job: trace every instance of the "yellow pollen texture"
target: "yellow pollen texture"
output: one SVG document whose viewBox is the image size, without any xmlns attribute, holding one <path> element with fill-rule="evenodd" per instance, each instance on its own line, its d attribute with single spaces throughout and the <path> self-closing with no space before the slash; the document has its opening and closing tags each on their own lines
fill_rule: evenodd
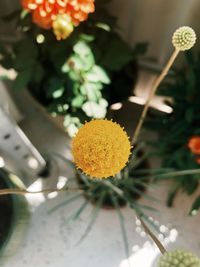
<svg viewBox="0 0 200 267">
<path fill-rule="evenodd" d="M 130 153 L 131 147 L 130 143 L 129 138 L 126 133 L 120 125 L 112 121 L 103 119 L 89 121 L 78 131 L 77 135 L 73 138 L 72 143 L 72 152 L 76 166 L 80 169 L 87 175 L 91 177 L 98 178 L 107 178 L 115 175 L 121 171 L 126 165 L 128 161 Z"/>
</svg>

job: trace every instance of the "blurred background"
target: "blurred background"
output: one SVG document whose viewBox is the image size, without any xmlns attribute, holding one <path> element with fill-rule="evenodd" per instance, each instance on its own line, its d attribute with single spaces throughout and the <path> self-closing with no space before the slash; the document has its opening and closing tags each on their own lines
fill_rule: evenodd
<svg viewBox="0 0 200 267">
<path fill-rule="evenodd" d="M 111 0 L 106 7 L 113 15 L 117 16 L 117 31 L 133 48 L 135 44 L 144 42 L 148 43 L 148 48 L 145 57 L 139 59 L 140 69 L 140 78 L 135 89 L 135 94 L 141 98 L 145 99 L 150 86 L 155 77 L 154 74 L 158 72 L 166 62 L 170 55 L 172 50 L 171 41 L 171 37 L 174 30 L 182 25 L 188 25 L 194 28 L 198 36 L 200 32 L 198 17 L 198 11 L 200 7 L 200 4 L 198 0 L 193 0 L 189 1 L 185 0 L 177 0 L 172 3 L 161 0 L 155 0 L 152 4 L 152 1 L 127 0 L 125 3 L 123 0 Z M 9 22 L 2 19 L 0 21 L 0 39 L 6 41 L 15 41 L 18 37 L 16 31 L 16 21 Z M 12 13 L 20 8 L 20 1 L 16 0 L 6 0 L 0 4 L 0 16 L 4 17 Z M 171 110 L 162 106 L 162 100 L 158 96 L 152 102 L 152 106 L 165 111 L 169 111 Z M 183 61 L 183 57 L 181 57 L 175 62 L 178 64 Z M 199 45 L 199 41 L 197 40 L 196 50 L 198 50 Z M 142 103 L 142 99 L 138 101 Z"/>
<path fill-rule="evenodd" d="M 33 23 L 30 15 L 23 14 L 20 0 L 0 0 L 0 164 L 0 176 L 12 182 L 0 185 L 32 190 L 41 190 L 48 187 L 62 188 L 77 175 L 71 163 L 71 138 L 85 120 L 107 117 L 112 118 L 123 125 L 129 134 L 132 134 L 153 82 L 165 65 L 173 50 L 171 39 L 175 30 L 184 25 L 190 26 L 195 30 L 197 37 L 200 36 L 199 14 L 200 6 L 199 0 L 128 0 L 96 1 L 98 12 L 93 14 L 65 39 L 61 41 L 52 29 L 42 29 Z M 120 222 L 114 209 L 102 209 L 94 227 L 87 228 L 88 219 L 93 212 L 93 204 L 87 205 L 84 197 L 69 199 L 54 192 L 49 194 L 29 195 L 22 199 L 14 196 L 15 208 L 12 230 L 8 239 L 0 244 L 0 266 L 5 267 L 39 266 L 60 267 L 91 267 L 95 266 L 114 267 L 156 267 L 159 251 L 143 230 L 140 222 L 127 206 L 121 210 L 128 235 L 125 245 L 130 247 L 129 258 L 124 252 L 124 238 L 121 234 Z M 198 54 L 200 41 L 198 37 L 192 54 L 183 52 L 176 61 L 159 94 L 153 97 L 147 123 L 141 139 L 151 143 L 153 149 L 158 148 L 157 159 L 148 159 L 149 168 L 166 168 L 179 171 L 199 168 L 200 152 L 194 148 L 189 151 L 187 143 L 194 135 L 200 138 L 199 81 L 200 62 Z M 159 212 L 147 211 L 148 218 L 159 230 L 158 238 L 168 248 L 185 247 L 199 254 L 199 215 L 196 211 L 200 208 L 199 183 L 199 174 L 188 178 L 187 174 L 179 180 L 165 181 L 159 186 L 150 186 L 148 193 L 143 192 L 139 203 L 147 206 L 154 196 L 158 198 L 153 205 Z M 67 224 L 72 211 L 76 211 L 77 221 L 72 219 L 72 224 Z M 80 236 L 84 235 L 85 231 L 89 233 L 84 242 L 77 246 Z M 0 225 L 0 238 L 2 229 L 7 222 L 3 221 Z M 4 202 L 0 203 L 0 209 L 6 206 Z M 20 204 L 25 208 L 20 213 Z M 82 206 L 87 207 L 82 214 Z M 188 213 L 196 216 L 189 218 Z M 23 23 L 19 23 L 20 15 L 22 19 Z M 32 0 L 39 4 L 40 0 Z M 144 150 L 150 148 L 144 145 Z M 142 197 L 147 194 L 147 199 Z"/>
</svg>

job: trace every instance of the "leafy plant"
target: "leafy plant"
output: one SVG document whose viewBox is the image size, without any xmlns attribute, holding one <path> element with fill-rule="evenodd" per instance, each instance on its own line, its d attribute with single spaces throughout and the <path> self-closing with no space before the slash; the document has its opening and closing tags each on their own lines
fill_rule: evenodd
<svg viewBox="0 0 200 267">
<path fill-rule="evenodd" d="M 200 135 L 200 107 L 199 103 L 200 99 L 200 89 L 199 91 L 200 81 L 199 75 L 200 69 L 200 56 L 187 51 L 185 66 L 179 70 L 174 71 L 172 79 L 164 84 L 158 91 L 159 95 L 167 97 L 171 100 L 166 102 L 173 108 L 173 112 L 170 114 L 159 114 L 155 116 L 148 121 L 147 126 L 159 132 L 160 137 L 158 141 L 160 143 L 153 144 L 158 148 L 156 152 L 163 160 L 163 166 L 169 168 L 173 169 L 176 171 L 199 169 L 200 167 L 195 154 L 191 152 L 188 146 L 189 140 L 194 136 Z M 200 176 L 199 174 L 194 174 L 189 177 L 183 173 L 180 177 L 174 176 L 174 185 L 169 195 L 168 204 L 170 207 L 172 204 L 177 192 L 181 189 L 189 195 L 193 194 L 196 190 L 198 188 Z M 200 208 L 199 201 L 195 201 L 194 205 L 196 210 Z"/>
<path fill-rule="evenodd" d="M 1 44 L 0 49 L 1 58 L 0 63 L 5 69 L 14 68 L 17 72 L 17 76 L 13 84 L 13 89 L 17 90 L 26 88 L 27 87 L 33 96 L 54 116 L 60 115 L 64 117 L 64 125 L 71 137 L 82 122 L 89 118 L 101 118 L 105 117 L 109 105 L 127 99 L 132 93 L 132 89 L 137 77 L 137 66 L 136 62 L 137 56 L 143 53 L 146 48 L 145 44 L 137 46 L 133 49 L 129 47 L 115 31 L 116 27 L 116 18 L 111 15 L 106 9 L 106 3 L 103 1 L 96 1 L 96 12 L 90 15 L 89 19 L 74 30 L 70 37 L 65 40 L 57 41 L 51 30 L 43 30 L 32 23 L 30 14 L 23 12 L 20 17 L 20 11 L 14 13 L 9 19 L 18 19 L 17 31 L 19 32 L 20 36 L 19 40 L 11 44 Z"/>
<path fill-rule="evenodd" d="M 141 196 L 151 201 L 157 201 L 157 199 L 145 193 L 145 190 L 149 187 L 148 182 L 152 176 L 151 170 L 147 168 L 147 154 L 141 153 L 141 148 L 145 144 L 140 144 L 133 152 L 129 163 L 126 168 L 122 170 L 119 174 L 103 181 L 98 179 L 94 180 L 79 172 L 77 178 L 79 184 L 78 188 L 82 190 L 82 192 L 69 197 L 65 201 L 60 203 L 48 211 L 49 216 L 63 206 L 68 205 L 82 196 L 86 198 L 77 209 L 72 211 L 65 219 L 65 223 L 68 224 L 80 218 L 80 217 L 87 207 L 90 202 L 94 204 L 90 217 L 85 230 L 78 243 L 82 242 L 86 237 L 92 228 L 99 214 L 101 208 L 111 208 L 115 210 L 119 219 L 126 256 L 129 257 L 129 250 L 127 234 L 123 214 L 120 208 L 126 205 L 138 215 L 141 218 L 150 225 L 158 232 L 160 231 L 155 224 L 151 221 L 147 215 L 145 215 L 146 211 L 156 212 L 156 210 L 150 206 L 143 205 L 137 202 L 137 198 Z M 61 156 L 64 161 L 68 161 L 67 160 Z"/>
</svg>

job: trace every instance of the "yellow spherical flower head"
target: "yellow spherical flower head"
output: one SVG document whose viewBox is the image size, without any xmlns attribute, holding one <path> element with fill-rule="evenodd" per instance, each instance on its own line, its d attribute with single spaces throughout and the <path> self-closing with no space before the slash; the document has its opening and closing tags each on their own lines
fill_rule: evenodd
<svg viewBox="0 0 200 267">
<path fill-rule="evenodd" d="M 126 133 L 121 126 L 114 122 L 109 120 L 100 119 L 88 122 L 78 131 L 77 135 L 73 138 L 72 145 L 72 151 L 75 163 L 78 169 L 79 168 L 87 175 L 91 177 L 98 178 L 107 178 L 115 175 L 121 171 L 125 166 L 128 160 L 130 154 L 131 146 L 129 139 Z"/>
<path fill-rule="evenodd" d="M 194 45 L 196 41 L 196 35 L 194 31 L 191 27 L 185 26 L 183 26 L 176 30 L 172 38 L 172 42 L 174 46 L 177 50 L 183 51 L 191 49 Z"/>
</svg>

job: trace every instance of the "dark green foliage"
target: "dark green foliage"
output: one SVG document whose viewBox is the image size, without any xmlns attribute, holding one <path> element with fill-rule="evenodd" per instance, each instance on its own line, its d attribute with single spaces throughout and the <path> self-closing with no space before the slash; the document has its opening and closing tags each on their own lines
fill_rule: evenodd
<svg viewBox="0 0 200 267">
<path fill-rule="evenodd" d="M 74 30 L 70 37 L 65 40 L 57 41 L 52 31 L 43 30 L 32 24 L 30 14 L 22 12 L 19 20 L 19 11 L 8 18 L 18 17 L 18 25 L 17 29 L 21 35 L 20 40 L 11 45 L 1 45 L 0 50 L 1 58 L 0 62 L 6 69 L 13 68 L 18 72 L 17 77 L 13 84 L 13 89 L 22 89 L 26 87 L 30 90 L 31 94 L 54 115 L 61 115 L 66 117 L 65 127 L 69 130 L 70 125 L 70 134 L 73 134 L 77 127 L 88 118 L 99 118 L 105 117 L 108 106 L 116 102 L 125 100 L 132 94 L 132 90 L 137 78 L 137 66 L 136 62 L 137 56 L 145 51 L 146 45 L 137 46 L 135 49 L 131 49 L 115 31 L 116 27 L 116 18 L 109 13 L 106 8 L 107 1 L 96 1 L 96 12 L 90 15 L 89 19 Z M 38 41 L 38 37 L 44 38 L 44 41 Z"/>
<path fill-rule="evenodd" d="M 196 215 L 197 212 L 200 208 L 200 196 L 198 196 L 192 206 L 192 207 L 190 211 L 190 215 Z"/>
<path fill-rule="evenodd" d="M 102 205 L 107 208 L 113 207 L 113 197 L 116 198 L 117 205 L 121 206 L 125 206 L 131 202 L 135 203 L 137 199 L 143 196 L 148 199 L 152 197 L 145 194 L 148 183 L 150 176 L 150 171 L 147 159 L 148 154 L 143 154 L 138 146 L 134 151 L 127 166 L 117 175 L 108 179 L 104 180 L 98 179 L 92 179 L 86 176 L 80 172 L 77 173 L 77 178 L 81 186 L 84 190 L 86 196 L 91 202 L 96 203 L 104 191 L 104 197 Z M 139 172 L 142 170 L 146 171 L 145 175 Z M 123 195 L 119 194 L 123 191 Z"/>
<path fill-rule="evenodd" d="M 154 117 L 148 121 L 147 126 L 159 132 L 160 136 L 157 144 L 153 144 L 159 149 L 157 151 L 163 160 L 164 167 L 171 168 L 177 171 L 184 170 L 199 169 L 200 165 L 196 162 L 197 156 L 190 151 L 188 147 L 188 142 L 191 137 L 196 135 L 200 135 L 200 74 L 200 56 L 188 52 L 186 55 L 186 61 L 183 68 L 174 72 L 174 76 L 170 82 L 166 82 L 158 91 L 159 94 L 163 96 L 170 97 L 172 101 L 170 102 L 173 109 L 173 113 L 166 115 L 161 114 Z M 181 189 L 190 195 L 195 192 L 199 184 L 200 174 L 194 174 L 196 175 L 175 177 L 175 185 L 169 196 L 168 203 L 171 207 L 173 200 L 177 192 Z"/>
</svg>

